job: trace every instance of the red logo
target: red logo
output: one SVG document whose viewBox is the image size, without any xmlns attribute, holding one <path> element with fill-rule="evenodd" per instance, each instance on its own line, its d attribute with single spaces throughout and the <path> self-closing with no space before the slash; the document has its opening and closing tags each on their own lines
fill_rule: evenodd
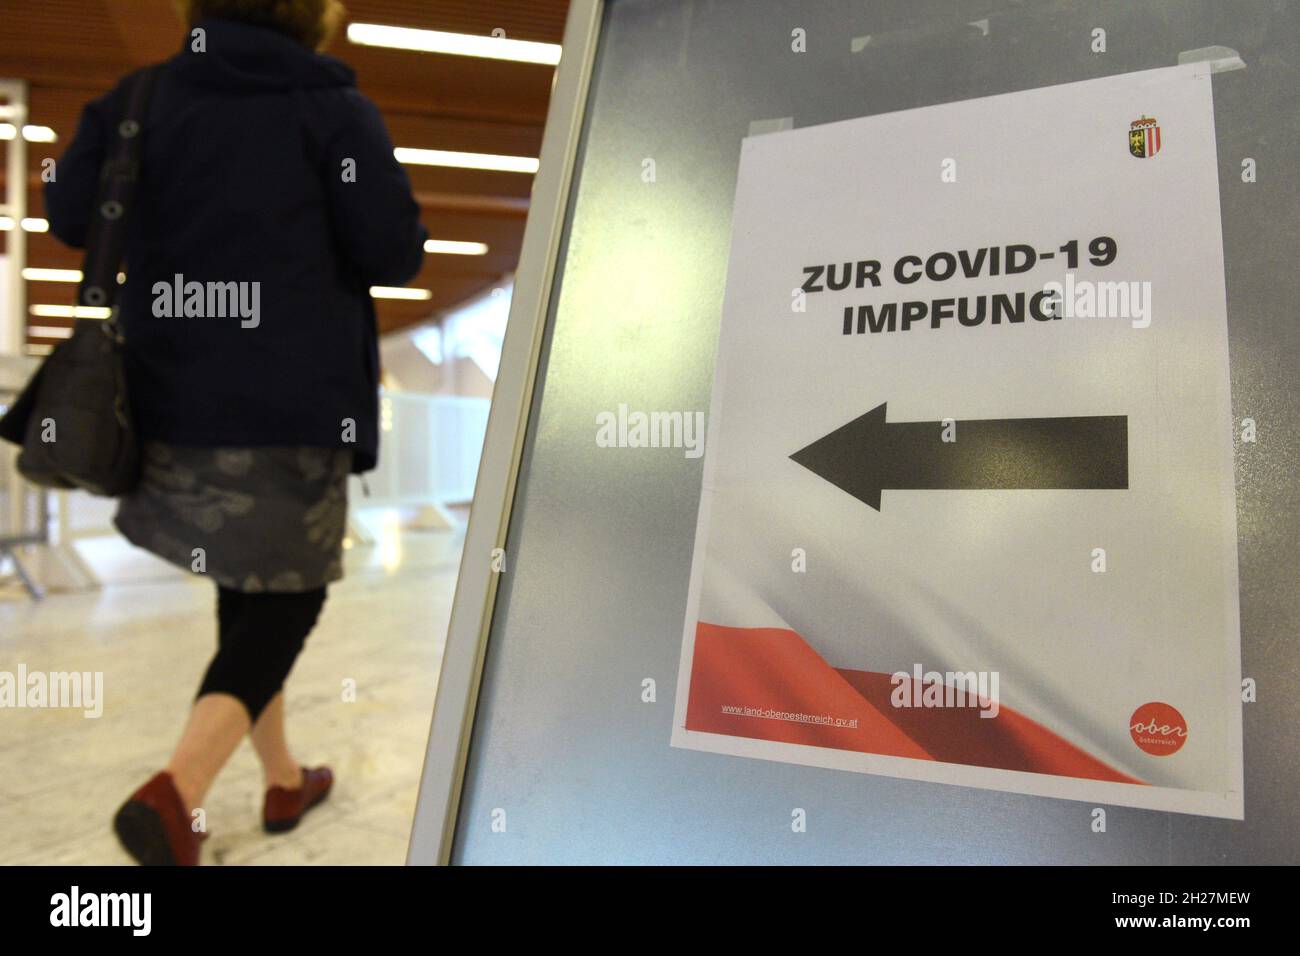
<svg viewBox="0 0 1300 956">
<path fill-rule="evenodd" d="M 1136 745 L 1146 753 L 1157 756 L 1168 756 L 1178 751 L 1185 743 L 1188 735 L 1187 724 L 1180 712 L 1170 705 L 1162 702 L 1150 702 L 1137 707 L 1130 719 L 1130 733 Z"/>
</svg>

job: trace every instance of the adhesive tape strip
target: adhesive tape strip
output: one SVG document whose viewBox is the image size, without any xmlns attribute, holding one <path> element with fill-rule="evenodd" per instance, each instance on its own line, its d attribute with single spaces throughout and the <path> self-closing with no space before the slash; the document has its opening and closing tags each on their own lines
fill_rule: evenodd
<svg viewBox="0 0 1300 956">
<path fill-rule="evenodd" d="M 1209 46 L 1180 52 L 1177 61 L 1179 65 L 1204 62 L 1209 64 L 1211 74 L 1226 72 L 1246 68 L 1246 65 L 1236 50 L 1223 46 Z"/>
<path fill-rule="evenodd" d="M 769 119 L 754 120 L 749 123 L 747 136 L 750 137 L 794 129 L 793 117 L 782 117 Z"/>
</svg>

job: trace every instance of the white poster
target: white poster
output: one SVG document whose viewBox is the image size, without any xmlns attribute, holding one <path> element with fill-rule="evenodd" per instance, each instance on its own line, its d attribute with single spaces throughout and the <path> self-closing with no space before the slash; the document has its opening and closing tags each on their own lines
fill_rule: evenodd
<svg viewBox="0 0 1300 956">
<path fill-rule="evenodd" d="M 745 139 L 740 160 L 729 268 L 671 743 L 675 747 L 974 787 L 1240 819 L 1243 815 L 1240 655 L 1230 393 L 1216 147 L 1208 66 L 1188 65 L 899 112 Z"/>
</svg>

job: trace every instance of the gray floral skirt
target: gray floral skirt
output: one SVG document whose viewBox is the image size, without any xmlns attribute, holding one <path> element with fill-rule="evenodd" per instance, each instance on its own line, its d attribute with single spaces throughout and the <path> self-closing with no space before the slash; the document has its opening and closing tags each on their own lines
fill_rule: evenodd
<svg viewBox="0 0 1300 956">
<path fill-rule="evenodd" d="M 307 447 L 209 448 L 145 442 L 141 478 L 136 488 L 120 501 L 114 524 L 131 542 L 184 569 L 205 575 L 223 587 L 248 592 L 293 592 L 313 590 L 342 577 L 342 546 L 347 516 L 347 481 L 352 461 L 351 450 Z"/>
</svg>

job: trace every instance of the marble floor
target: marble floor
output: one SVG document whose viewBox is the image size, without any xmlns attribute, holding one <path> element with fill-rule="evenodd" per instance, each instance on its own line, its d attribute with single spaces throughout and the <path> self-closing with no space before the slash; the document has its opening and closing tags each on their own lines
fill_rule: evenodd
<svg viewBox="0 0 1300 956">
<path fill-rule="evenodd" d="M 456 532 L 402 530 L 392 516 L 378 516 L 374 544 L 354 544 L 347 553 L 347 577 L 331 588 L 321 619 L 287 685 L 289 740 L 300 762 L 331 764 L 337 777 L 333 795 L 292 833 L 268 837 L 260 829 L 261 779 L 255 755 L 246 741 L 228 764 L 205 802 L 210 836 L 203 849 L 203 864 L 401 864 L 404 860 L 457 571 L 462 536 Z M 0 670 L 103 672 L 103 714 L 95 719 L 73 710 L 0 707 L 0 864 L 129 864 L 110 830 L 110 818 L 122 800 L 166 761 L 215 643 L 214 596 L 210 583 L 187 576 L 114 537 L 84 544 L 80 550 L 107 584 L 97 591 L 51 595 L 32 603 L 13 583 L 0 584 Z M 355 681 L 355 702 L 345 701 L 345 682 Z"/>
</svg>

